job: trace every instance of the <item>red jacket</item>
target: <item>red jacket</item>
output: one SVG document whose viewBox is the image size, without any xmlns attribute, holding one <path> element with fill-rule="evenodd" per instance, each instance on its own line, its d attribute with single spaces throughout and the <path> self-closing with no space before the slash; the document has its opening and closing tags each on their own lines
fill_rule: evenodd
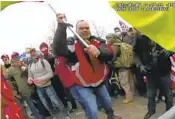
<svg viewBox="0 0 175 119">
<path fill-rule="evenodd" d="M 92 36 L 89 38 L 90 42 L 100 50 L 100 54 L 99 57 L 92 60 L 86 52 L 84 52 L 84 47 L 78 41 L 75 37 L 71 37 L 67 39 L 66 38 L 66 29 L 64 29 L 64 27 L 60 25 L 57 29 L 53 42 L 53 51 L 55 56 L 57 56 L 57 63 L 55 71 L 56 71 L 60 78 L 64 86 L 68 88 L 69 87 L 75 84 L 82 85 L 80 86 L 88 87 L 90 86 L 95 87 L 99 85 L 105 80 L 108 73 L 108 69 L 106 65 L 105 66 L 105 62 L 110 61 L 111 61 L 113 57 L 113 53 L 111 47 L 107 45 L 105 40 Z M 72 64 L 69 68 L 68 64 Z"/>
<path fill-rule="evenodd" d="M 13 93 L 12 90 L 10 86 L 6 81 L 4 78 L 3 74 L 2 73 L 1 71 L 1 95 L 3 99 L 7 105 L 3 108 L 3 112 L 5 116 L 5 119 L 26 119 L 21 110 L 20 106 L 18 106 L 18 103 L 17 105 L 16 100 L 14 96 L 13 97 Z"/>
<path fill-rule="evenodd" d="M 56 58 L 55 73 L 57 75 L 58 75 L 62 83 L 65 88 L 68 88 L 75 84 L 75 80 L 76 78 L 73 74 L 70 68 L 67 64 L 66 59 L 65 57 L 60 56 Z"/>
<path fill-rule="evenodd" d="M 102 62 L 97 58 L 90 58 L 89 56 L 89 61 L 86 56 L 86 55 L 79 42 L 78 42 L 76 43 L 75 44 L 75 53 L 77 57 L 77 61 L 78 60 L 75 64 L 71 66 L 73 72 L 76 77 L 76 83 L 85 87 L 89 87 L 90 86 L 95 87 L 101 84 L 106 78 L 108 74 L 108 69 L 107 65 L 103 62 Z M 98 48 L 99 48 L 101 42 L 96 40 L 97 39 L 93 39 L 90 43 Z"/>
</svg>

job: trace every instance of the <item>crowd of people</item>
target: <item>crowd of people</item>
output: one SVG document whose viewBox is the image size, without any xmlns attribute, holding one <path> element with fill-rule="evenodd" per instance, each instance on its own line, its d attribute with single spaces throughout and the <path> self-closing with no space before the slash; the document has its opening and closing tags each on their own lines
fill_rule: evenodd
<svg viewBox="0 0 175 119">
<path fill-rule="evenodd" d="M 12 94 L 7 93 L 9 98 L 13 99 L 14 103 L 19 105 L 24 116 L 18 119 L 26 119 L 32 117 L 28 113 L 27 106 L 31 110 L 33 117 L 37 119 L 43 119 L 50 115 L 54 119 L 70 119 L 70 114 L 77 110 L 77 103 L 79 103 L 84 111 L 87 119 L 99 119 L 97 112 L 103 108 L 105 111 L 108 119 L 122 119 L 121 116 L 114 114 L 111 97 L 116 97 L 119 95 L 125 96 L 123 102 L 124 104 L 133 103 L 136 93 L 148 99 L 148 112 L 145 114 L 144 119 L 149 119 L 156 111 L 156 102 L 165 101 L 166 105 L 166 112 L 173 106 L 173 88 L 175 88 L 171 83 L 171 79 L 175 79 L 175 53 L 166 50 L 133 27 L 128 28 L 126 32 L 121 32 L 119 28 L 115 28 L 113 33 L 108 34 L 105 39 L 94 36 L 91 35 L 89 23 L 84 20 L 77 22 L 76 26 L 76 31 L 88 45 L 88 47 L 84 46 L 84 44 L 78 40 L 77 36 L 67 38 L 67 34 L 66 31 L 67 27 L 72 27 L 72 25 L 63 22 L 64 16 L 62 13 L 57 15 L 58 26 L 51 46 L 50 46 L 44 42 L 39 46 L 40 51 L 38 51 L 34 48 L 31 48 L 29 52 L 29 57 L 22 59 L 17 51 L 12 53 L 11 57 L 5 54 L 1 56 L 4 65 L 0 66 L 2 70 L 1 74 L 4 85 L 10 84 L 10 86 L 5 86 L 12 89 Z M 1 92 L 1 98 L 5 105 L 9 105 L 5 95 L 8 90 L 4 88 Z M 1 117 L 5 119 L 17 119 L 13 114 L 11 118 Z M 3 115 L 7 115 L 7 111 L 2 111 Z M 11 113 L 18 113 L 18 112 L 11 110 Z M 71 106 L 67 105 L 70 101 Z"/>
</svg>

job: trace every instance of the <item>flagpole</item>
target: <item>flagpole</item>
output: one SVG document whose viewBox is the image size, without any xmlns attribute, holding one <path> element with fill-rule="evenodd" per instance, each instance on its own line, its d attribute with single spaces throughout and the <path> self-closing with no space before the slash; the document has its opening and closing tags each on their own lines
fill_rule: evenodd
<svg viewBox="0 0 175 119">
<path fill-rule="evenodd" d="M 82 43 L 87 47 L 89 47 L 89 45 L 76 33 L 72 28 L 68 26 L 69 30 L 75 35 L 76 35 L 80 42 Z M 48 3 L 48 5 L 52 10 L 56 15 L 57 13 L 53 7 Z M 64 23 L 67 23 L 65 19 L 63 19 Z"/>
</svg>

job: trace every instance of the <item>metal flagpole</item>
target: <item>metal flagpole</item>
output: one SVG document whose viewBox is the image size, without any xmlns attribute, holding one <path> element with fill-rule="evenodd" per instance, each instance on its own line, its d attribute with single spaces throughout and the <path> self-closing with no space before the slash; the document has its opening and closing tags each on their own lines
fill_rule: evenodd
<svg viewBox="0 0 175 119">
<path fill-rule="evenodd" d="M 89 47 L 89 45 L 76 33 L 69 25 L 68 28 L 74 35 L 76 35 L 80 42 L 82 43 L 87 47 Z M 52 10 L 56 15 L 57 13 L 53 7 L 48 3 L 48 5 Z M 63 18 L 64 23 L 66 23 L 68 22 L 64 19 Z"/>
</svg>

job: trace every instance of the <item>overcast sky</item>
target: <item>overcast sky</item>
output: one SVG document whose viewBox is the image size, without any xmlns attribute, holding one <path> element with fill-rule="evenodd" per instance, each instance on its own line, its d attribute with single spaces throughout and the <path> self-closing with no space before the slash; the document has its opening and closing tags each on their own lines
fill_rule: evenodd
<svg viewBox="0 0 175 119">
<path fill-rule="evenodd" d="M 0 55 L 6 53 L 10 55 L 13 51 L 22 52 L 24 51 L 26 47 L 33 47 L 38 48 L 39 44 L 43 41 L 47 41 L 47 37 L 52 36 L 52 30 L 54 25 L 57 26 L 56 19 L 54 12 L 50 9 L 46 3 L 30 2 L 22 2 L 15 4 L 11 5 L 2 11 L 0 13 Z M 47 3 L 50 3 L 54 8 L 58 12 L 65 13 L 70 23 L 75 24 L 77 21 L 82 19 L 87 20 L 92 23 L 92 21 L 96 24 L 98 29 L 104 29 L 106 34 L 107 33 L 113 32 L 113 28 L 118 25 L 118 20 L 121 19 L 110 7 L 107 0 L 52 0 Z M 91 29 L 94 34 L 94 28 L 92 25 Z M 70 32 L 67 34 L 72 35 Z"/>
</svg>

